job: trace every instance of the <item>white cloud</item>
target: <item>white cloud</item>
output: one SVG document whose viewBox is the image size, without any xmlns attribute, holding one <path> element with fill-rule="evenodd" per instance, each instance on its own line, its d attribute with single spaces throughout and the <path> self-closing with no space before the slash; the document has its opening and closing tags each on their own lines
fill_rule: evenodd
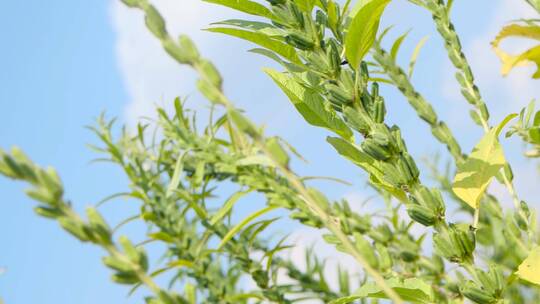
<svg viewBox="0 0 540 304">
<path fill-rule="evenodd" d="M 163 107 L 177 96 L 185 96 L 194 94 L 194 73 L 186 67 L 181 67 L 165 53 L 158 40 L 149 33 L 145 26 L 142 12 L 138 10 L 127 7 L 118 1 L 111 1 L 111 18 L 117 36 L 116 51 L 119 68 L 125 84 L 129 99 L 124 115 L 128 124 L 133 124 L 140 116 L 153 116 L 155 103 Z M 180 34 L 187 34 L 199 45 L 205 50 L 219 47 L 212 44 L 212 39 L 207 39 L 208 34 L 200 30 L 225 15 L 232 16 L 230 10 L 225 13 L 226 9 L 200 1 L 156 0 L 152 2 L 162 14 L 167 23 L 168 30 L 172 37 L 176 37 Z"/>
</svg>

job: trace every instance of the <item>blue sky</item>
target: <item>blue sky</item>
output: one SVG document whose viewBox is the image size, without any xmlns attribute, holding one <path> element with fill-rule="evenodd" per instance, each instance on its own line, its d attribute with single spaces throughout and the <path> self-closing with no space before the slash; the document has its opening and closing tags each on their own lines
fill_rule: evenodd
<svg viewBox="0 0 540 304">
<path fill-rule="evenodd" d="M 120 171 L 107 165 L 88 163 L 95 155 L 84 146 L 96 141 L 84 127 L 104 110 L 130 125 L 141 115 L 151 115 L 154 104 L 166 105 L 176 96 L 190 96 L 190 104 L 197 108 L 204 104 L 193 85 L 194 75 L 188 69 L 178 66 L 164 54 L 159 45 L 145 30 L 140 13 L 126 8 L 114 1 L 31 0 L 6 2 L 0 12 L 0 36 L 2 40 L 0 51 L 0 100 L 2 123 L 0 130 L 0 148 L 7 149 L 13 145 L 18 145 L 38 163 L 56 167 L 63 178 L 68 196 L 79 210 L 114 192 L 126 190 L 127 184 Z M 0 277 L 0 296 L 8 303 L 140 303 L 140 295 L 126 299 L 127 289 L 109 282 L 109 272 L 100 263 L 101 251 L 88 245 L 82 245 L 60 230 L 54 222 L 37 217 L 32 210 L 34 204 L 22 194 L 23 186 L 0 178 L 0 267 L 7 269 Z M 363 185 L 363 173 L 335 155 L 324 141 L 325 131 L 307 126 L 281 93 L 261 71 L 261 67 L 272 65 L 268 60 L 246 52 L 252 45 L 199 30 L 211 22 L 241 16 L 233 12 L 194 0 L 155 0 L 155 4 L 164 13 L 172 33 L 188 33 L 197 42 L 204 55 L 214 60 L 224 75 L 227 94 L 259 123 L 267 124 L 269 134 L 279 134 L 294 144 L 309 161 L 309 165 L 295 164 L 302 174 L 335 176 L 354 182 L 354 188 L 319 182 L 320 188 L 335 198 L 346 196 L 355 201 L 369 196 Z M 504 80 L 499 76 L 497 59 L 489 49 L 489 41 L 505 22 L 531 13 L 521 0 L 455 1 L 454 16 L 457 29 L 463 36 L 463 44 L 475 70 L 480 88 L 492 112 L 493 124 L 510 112 L 515 112 L 540 93 L 539 85 L 529 80 L 531 69 L 521 69 Z M 413 27 L 399 58 L 405 65 L 417 41 L 427 34 L 430 38 L 419 59 L 413 80 L 420 90 L 434 105 L 440 116 L 459 134 L 464 149 L 468 151 L 482 134 L 468 119 L 468 105 L 457 92 L 453 72 L 427 14 L 402 0 L 394 0 L 384 17 L 384 24 L 396 24 L 392 38 Z M 383 88 L 389 110 L 389 120 L 401 126 L 411 152 L 418 159 L 442 150 L 395 89 Z M 517 140 L 504 141 L 507 153 L 515 169 L 525 172 L 516 179 L 518 192 L 536 207 L 538 190 L 533 188 L 537 166 L 520 156 L 522 148 Z M 114 222 L 134 214 L 136 205 L 119 201 L 106 206 L 109 221 Z M 494 185 L 491 189 L 505 200 L 507 196 L 500 186 Z M 508 48 L 519 48 L 520 42 L 513 42 Z"/>
</svg>

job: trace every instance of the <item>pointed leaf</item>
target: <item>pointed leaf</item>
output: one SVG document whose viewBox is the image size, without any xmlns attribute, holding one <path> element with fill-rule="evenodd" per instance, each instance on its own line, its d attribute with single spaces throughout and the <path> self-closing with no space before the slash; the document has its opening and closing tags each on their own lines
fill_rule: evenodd
<svg viewBox="0 0 540 304">
<path fill-rule="evenodd" d="M 265 208 L 255 212 L 251 214 L 230 230 L 222 239 L 219 245 L 218 246 L 218 250 L 220 250 L 227 242 L 233 238 L 236 233 L 237 233 L 244 227 L 252 221 L 258 217 L 275 209 L 279 207 L 276 206 L 269 206 Z"/>
<path fill-rule="evenodd" d="M 264 17 L 270 19 L 274 18 L 272 12 L 266 7 L 256 2 L 251 1 L 247 0 L 202 0 L 207 2 L 225 6 L 245 13 L 258 16 Z"/>
<path fill-rule="evenodd" d="M 331 110 L 325 108 L 323 99 L 317 93 L 305 88 L 292 78 L 283 73 L 281 73 L 271 69 L 265 69 L 265 71 L 284 92 L 289 98 L 293 104 L 306 121 L 312 125 L 322 127 L 332 131 L 343 137 L 345 140 L 352 140 L 353 134 L 349 127 Z"/>
<path fill-rule="evenodd" d="M 207 31 L 225 34 L 246 40 L 268 49 L 273 51 L 287 59 L 295 63 L 301 63 L 301 62 L 296 53 L 296 50 L 291 46 L 279 40 L 274 39 L 269 36 L 262 33 L 249 31 L 240 29 L 228 28 L 217 27 L 213 28 L 206 29 Z"/>
<path fill-rule="evenodd" d="M 354 17 L 349 27 L 345 42 L 346 56 L 349 63 L 356 69 L 373 44 L 375 40 L 381 16 L 390 0 L 373 0 L 361 7 L 357 14 Z"/>
</svg>

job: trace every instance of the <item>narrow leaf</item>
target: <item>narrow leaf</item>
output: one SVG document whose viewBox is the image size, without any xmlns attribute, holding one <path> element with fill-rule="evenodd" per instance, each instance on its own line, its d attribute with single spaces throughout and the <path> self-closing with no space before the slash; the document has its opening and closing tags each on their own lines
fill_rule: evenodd
<svg viewBox="0 0 540 304">
<path fill-rule="evenodd" d="M 287 59 L 295 63 L 302 63 L 298 57 L 294 48 L 279 40 L 274 39 L 269 36 L 259 32 L 254 32 L 240 29 L 228 28 L 217 27 L 215 28 L 210 28 L 205 30 L 212 32 L 220 33 L 232 36 L 246 40 L 268 49 L 273 51 Z"/>
<path fill-rule="evenodd" d="M 412 77 L 417 59 L 422 48 L 425 44 L 428 39 L 427 35 L 426 37 L 422 38 L 416 46 L 411 57 L 408 70 L 408 75 L 410 79 Z"/>
<path fill-rule="evenodd" d="M 210 219 L 210 223 L 211 225 L 215 225 L 217 223 L 230 212 L 234 205 L 241 197 L 250 192 L 251 191 L 240 191 L 242 192 L 237 192 L 230 196 L 219 211 Z"/>
<path fill-rule="evenodd" d="M 255 212 L 251 214 L 230 230 L 223 238 L 218 246 L 218 250 L 220 250 L 229 240 L 233 238 L 236 233 L 237 233 L 250 222 L 258 217 L 275 209 L 279 207 L 276 206 L 269 206 L 265 208 Z"/>
<path fill-rule="evenodd" d="M 256 2 L 251 1 L 247 0 L 202 0 L 207 2 L 225 6 L 245 13 L 258 16 L 264 17 L 270 19 L 274 18 L 272 12 L 266 7 Z"/>
<path fill-rule="evenodd" d="M 174 172 L 166 191 L 166 196 L 168 199 L 177 188 L 180 182 L 180 178 L 183 171 L 183 159 L 186 154 L 185 152 L 179 156 L 176 162 Z"/>
<path fill-rule="evenodd" d="M 391 48 L 391 53 L 390 51 L 391 57 L 395 60 L 396 60 L 399 50 L 404 40 L 407 36 L 409 34 L 410 30 L 396 39 Z"/>
</svg>

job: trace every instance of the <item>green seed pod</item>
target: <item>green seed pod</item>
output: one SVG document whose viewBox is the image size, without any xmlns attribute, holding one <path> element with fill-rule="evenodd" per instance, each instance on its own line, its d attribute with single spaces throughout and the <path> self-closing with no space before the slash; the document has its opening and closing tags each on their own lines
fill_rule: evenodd
<svg viewBox="0 0 540 304">
<path fill-rule="evenodd" d="M 334 75 L 339 75 L 339 74 L 341 67 L 341 60 L 339 51 L 336 40 L 332 38 L 328 40 L 328 42 L 326 52 L 327 59 L 329 63 L 329 65 L 332 71 L 334 71 Z"/>
<path fill-rule="evenodd" d="M 90 225 L 91 230 L 93 234 L 95 234 L 96 238 L 105 243 L 111 243 L 111 232 L 109 227 L 106 223 L 102 216 L 98 213 L 96 209 L 92 207 L 88 207 L 86 210 Z"/>
<path fill-rule="evenodd" d="M 478 106 L 480 110 L 480 114 L 484 121 L 488 121 L 490 116 L 489 113 L 488 109 L 485 103 L 481 103 L 480 105 L 476 105 Z"/>
<path fill-rule="evenodd" d="M 379 123 L 383 123 L 385 118 L 386 112 L 385 104 L 383 99 L 381 97 L 377 97 L 379 98 L 376 98 L 373 106 L 374 112 L 372 116 L 375 122 Z"/>
<path fill-rule="evenodd" d="M 184 35 L 180 35 L 178 39 L 178 43 L 180 48 L 187 58 L 189 58 L 189 61 L 194 62 L 198 60 L 200 56 L 200 55 L 196 46 L 193 42 L 188 36 Z"/>
<path fill-rule="evenodd" d="M 391 135 L 392 133 L 393 140 L 392 140 L 395 147 L 398 152 L 405 151 L 407 151 L 407 148 L 405 143 L 402 138 L 400 129 L 396 126 L 395 125 L 390 128 Z"/>
<path fill-rule="evenodd" d="M 316 21 L 317 26 L 327 27 L 328 25 L 328 19 L 325 13 L 320 10 L 317 10 L 315 15 L 316 15 L 315 21 Z"/>
<path fill-rule="evenodd" d="M 125 236 L 121 236 L 119 239 L 119 242 L 123 249 L 126 255 L 133 263 L 140 264 L 140 259 L 141 257 L 139 252 L 133 245 L 129 239 Z"/>
<path fill-rule="evenodd" d="M 442 256 L 449 260 L 453 262 L 460 263 L 462 260 L 460 253 L 457 248 L 453 243 L 450 238 L 450 232 L 440 232 L 442 233 L 437 233 L 433 235 L 433 240 L 435 251 L 438 255 Z"/>
<path fill-rule="evenodd" d="M 291 33 L 285 37 L 286 42 L 291 45 L 301 50 L 311 50 L 313 49 L 315 44 L 311 38 L 304 34 L 296 33 Z"/>
<path fill-rule="evenodd" d="M 406 184 L 407 182 L 404 178 L 399 172 L 395 165 L 387 162 L 382 162 L 379 164 L 384 174 L 384 181 L 388 183 L 397 188 L 401 187 L 401 186 Z"/>
<path fill-rule="evenodd" d="M 352 100 L 352 96 L 347 92 L 341 88 L 336 85 L 332 84 L 326 84 L 325 87 L 327 94 L 328 99 L 330 102 L 339 106 L 350 104 Z"/>
<path fill-rule="evenodd" d="M 495 303 L 496 299 L 492 295 L 478 287 L 472 281 L 468 281 L 465 285 L 461 290 L 462 294 L 467 298 L 476 303 L 481 304 L 488 304 Z"/>
<path fill-rule="evenodd" d="M 359 111 L 351 107 L 348 106 L 343 109 L 343 113 L 345 117 L 346 122 L 354 129 L 359 132 L 365 135 L 371 132 L 371 126 L 374 124 L 371 118 L 362 110 Z"/>
<path fill-rule="evenodd" d="M 162 41 L 162 45 L 166 52 L 174 59 L 179 63 L 182 64 L 192 64 L 191 59 L 188 54 L 184 52 L 184 50 L 179 47 L 173 40 L 169 39 L 166 39 Z"/>
<path fill-rule="evenodd" d="M 132 7 L 139 7 L 141 3 L 141 0 L 122 0 L 122 1 L 126 6 L 134 8 Z"/>
<path fill-rule="evenodd" d="M 199 91 L 210 101 L 215 104 L 223 104 L 221 92 L 213 85 L 207 81 L 200 78 L 197 82 L 197 86 Z"/>
<path fill-rule="evenodd" d="M 295 20 L 296 22 L 300 27 L 300 28 L 304 28 L 305 26 L 305 21 L 304 16 L 302 12 L 294 2 L 295 1 L 288 1 L 287 3 L 287 7 L 289 12 Z"/>
<path fill-rule="evenodd" d="M 39 206 L 41 207 L 35 207 L 34 210 L 38 215 L 48 218 L 55 219 L 66 214 L 60 209 L 55 207 L 45 207 Z"/>
<path fill-rule="evenodd" d="M 153 5 L 148 5 L 145 11 L 146 15 L 145 20 L 147 27 L 154 35 L 160 39 L 164 39 L 167 37 L 167 33 L 165 25 L 165 22 L 160 14 Z"/>
<path fill-rule="evenodd" d="M 58 221 L 61 227 L 68 232 L 81 241 L 85 242 L 90 240 L 84 229 L 84 225 L 82 222 L 73 220 L 73 219 L 66 217 L 62 217 L 57 220 Z"/>
<path fill-rule="evenodd" d="M 477 100 L 476 97 L 471 94 L 468 90 L 464 89 L 462 89 L 461 92 L 462 94 L 469 103 L 474 105 L 475 104 Z"/>
<path fill-rule="evenodd" d="M 42 188 L 34 189 L 26 189 L 25 191 L 26 195 L 35 200 L 44 203 L 51 205 L 55 205 L 56 203 L 56 199 L 54 195 L 48 191 L 47 190 L 47 189 Z"/>
<path fill-rule="evenodd" d="M 391 157 L 391 153 L 388 148 L 389 147 L 379 145 L 376 140 L 375 140 L 371 138 L 367 138 L 362 142 L 361 147 L 363 151 L 372 157 L 377 160 L 383 161 L 387 160 Z"/>
<path fill-rule="evenodd" d="M 128 262 L 129 261 L 124 261 L 115 257 L 111 256 L 106 256 L 102 258 L 103 263 L 108 267 L 114 270 L 121 272 L 129 272 L 134 270 L 133 265 Z"/>
<path fill-rule="evenodd" d="M 136 273 L 131 271 L 129 272 L 119 272 L 112 275 L 112 279 L 115 283 L 122 284 L 131 285 L 139 283 L 140 281 Z"/>
<path fill-rule="evenodd" d="M 375 143 L 382 146 L 389 146 L 392 142 L 392 135 L 386 125 L 381 123 L 377 123 L 372 126 L 372 129 L 370 134 L 370 138 L 374 140 Z"/>
<path fill-rule="evenodd" d="M 417 222 L 425 226 L 431 226 L 437 222 L 437 214 L 432 210 L 426 207 L 420 205 L 414 204 L 411 204 L 407 205 L 407 212 L 411 218 L 412 219 Z"/>
<path fill-rule="evenodd" d="M 201 60 L 198 65 L 199 68 L 198 68 L 201 73 L 203 78 L 206 79 L 213 85 L 217 88 L 220 89 L 222 85 L 222 78 L 219 72 L 216 68 L 214 64 L 209 61 L 205 60 Z"/>
</svg>

